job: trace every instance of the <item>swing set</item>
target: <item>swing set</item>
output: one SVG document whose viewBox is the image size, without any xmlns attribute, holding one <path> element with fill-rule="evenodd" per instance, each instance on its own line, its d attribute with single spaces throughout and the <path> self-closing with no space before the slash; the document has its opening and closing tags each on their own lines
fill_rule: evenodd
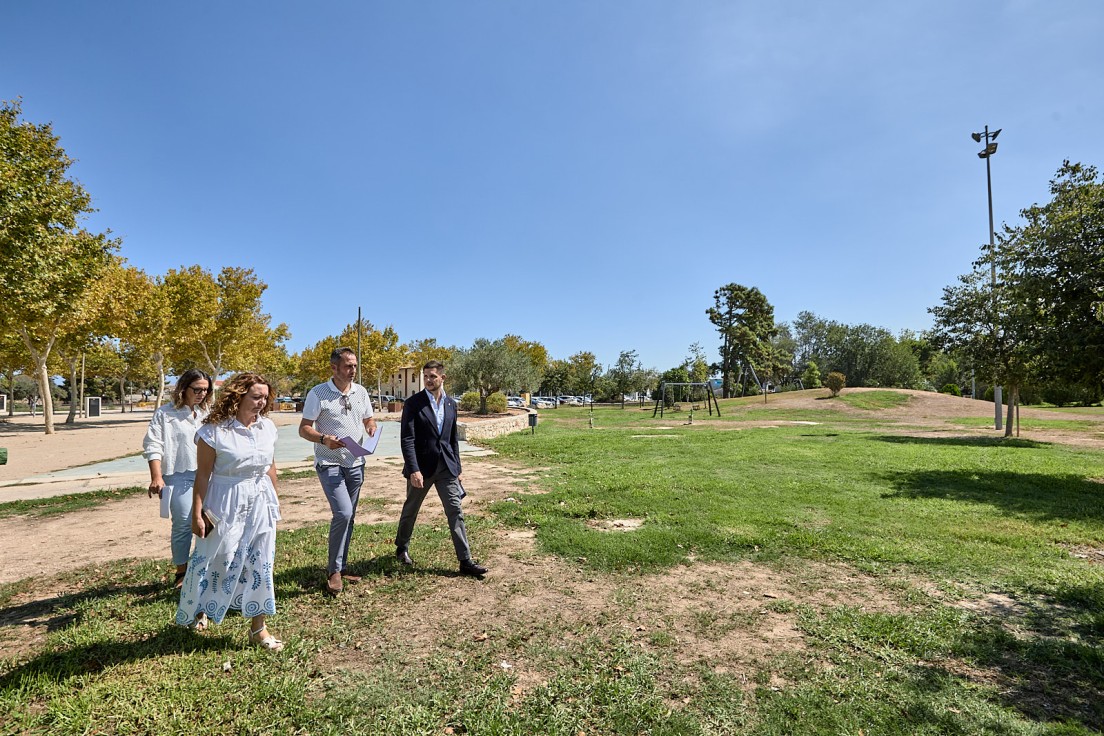
<svg viewBox="0 0 1104 736">
<path fill-rule="evenodd" d="M 656 400 L 656 404 L 653 413 L 653 417 L 659 416 L 663 418 L 667 400 L 667 392 L 669 388 L 685 387 L 689 388 L 689 399 L 692 405 L 691 412 L 697 407 L 694 396 L 694 388 L 701 388 L 711 417 L 715 407 L 717 416 L 721 415 L 719 404 L 711 384 L 707 382 L 665 382 L 660 385 L 659 396 Z M 680 411 L 679 405 L 675 404 L 673 411 Z"/>
</svg>

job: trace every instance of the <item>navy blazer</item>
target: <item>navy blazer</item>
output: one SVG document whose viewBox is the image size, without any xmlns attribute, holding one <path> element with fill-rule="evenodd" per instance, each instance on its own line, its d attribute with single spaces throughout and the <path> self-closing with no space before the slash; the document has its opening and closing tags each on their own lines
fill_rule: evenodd
<svg viewBox="0 0 1104 736">
<path fill-rule="evenodd" d="M 445 469 L 453 476 L 460 476 L 461 468 L 456 424 L 457 418 L 457 406 L 454 400 L 446 394 L 444 398 L 444 419 L 441 432 L 437 431 L 436 419 L 427 394 L 423 389 L 405 401 L 401 419 L 400 444 L 404 460 L 403 475 L 408 478 L 415 472 L 421 472 L 425 480 Z"/>
</svg>

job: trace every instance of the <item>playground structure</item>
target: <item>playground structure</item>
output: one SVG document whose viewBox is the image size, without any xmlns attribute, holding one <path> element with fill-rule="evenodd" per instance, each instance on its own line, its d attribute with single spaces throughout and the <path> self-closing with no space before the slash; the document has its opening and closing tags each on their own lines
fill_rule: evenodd
<svg viewBox="0 0 1104 736">
<path fill-rule="evenodd" d="M 689 387 L 689 396 L 688 400 L 691 404 L 690 414 L 692 418 L 693 412 L 697 407 L 694 396 L 694 388 L 700 388 L 711 417 L 715 408 L 717 416 L 721 415 L 719 404 L 712 386 L 709 382 L 665 382 L 660 385 L 659 393 L 653 413 L 653 417 L 658 416 L 663 417 L 666 406 L 667 391 L 679 387 Z M 679 405 L 675 402 L 673 411 L 680 411 Z"/>
</svg>

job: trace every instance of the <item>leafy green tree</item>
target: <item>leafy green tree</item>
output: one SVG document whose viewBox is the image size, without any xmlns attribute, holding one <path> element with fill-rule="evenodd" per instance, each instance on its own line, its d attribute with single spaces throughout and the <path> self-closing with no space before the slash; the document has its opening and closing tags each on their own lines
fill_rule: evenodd
<svg viewBox="0 0 1104 736">
<path fill-rule="evenodd" d="M 1005 429 L 1005 436 L 1011 436 L 1013 428 L 1013 414 L 1020 388 L 1036 371 L 1039 322 L 1035 304 L 1025 298 L 1014 278 L 1008 279 L 996 289 L 992 288 L 990 271 L 986 259 L 976 261 L 971 273 L 960 276 L 958 285 L 944 288 L 942 304 L 929 309 L 935 322 L 931 335 L 934 343 L 945 350 L 960 352 L 978 371 L 994 377 L 997 382 L 1008 387 L 1008 419 Z M 1006 263 L 1014 256 L 1015 247 L 1013 242 L 1003 237 L 998 239 L 997 258 Z"/>
<path fill-rule="evenodd" d="M 569 357 L 567 361 L 569 369 L 567 388 L 572 395 L 581 395 L 592 394 L 596 388 L 597 382 L 602 373 L 602 366 L 598 363 L 594 354 L 588 351 L 581 351 Z"/>
<path fill-rule="evenodd" d="M 740 366 L 751 366 L 759 373 L 769 372 L 770 360 L 770 340 L 775 332 L 774 313 L 773 308 L 762 293 L 757 288 L 731 283 L 716 290 L 714 294 L 714 306 L 705 311 L 721 335 L 721 355 L 722 391 L 725 398 L 732 396 L 732 380 Z"/>
<path fill-rule="evenodd" d="M 550 361 L 544 372 L 540 385 L 539 391 L 541 395 L 550 396 L 558 396 L 568 391 L 568 386 L 571 375 L 571 368 L 567 361 L 556 359 Z"/>
<path fill-rule="evenodd" d="M 88 193 L 67 173 L 73 162 L 63 150 L 50 125 L 23 122 L 20 102 L 0 102 L 0 281 L 4 286 L 3 306 L 0 310 L 0 332 L 19 334 L 28 352 L 43 396 L 43 415 L 46 435 L 54 433 L 53 406 L 49 361 L 63 320 L 98 274 L 108 266 L 110 255 L 119 245 L 104 233 L 94 234 L 79 226 L 79 222 L 93 210 Z"/>
<path fill-rule="evenodd" d="M 294 376 L 296 390 L 303 392 L 331 378 L 330 359 L 333 350 L 339 347 L 349 347 L 356 350 L 359 335 L 361 348 L 360 365 L 361 384 L 375 385 L 379 392 L 383 377 L 389 375 L 411 359 L 408 345 L 400 345 L 397 333 L 391 325 L 379 331 L 369 320 L 361 318 L 359 323 L 355 320 L 344 327 L 340 333 L 325 337 L 289 359 L 290 371 Z M 435 347 L 435 341 L 423 341 L 427 353 L 443 350 Z"/>
<path fill-rule="evenodd" d="M 795 363 L 802 366 L 814 361 L 822 370 L 835 370 L 845 374 L 852 385 L 919 388 L 923 382 L 918 359 L 910 341 L 900 342 L 887 330 L 867 324 L 847 325 L 823 319 L 810 312 L 800 312 L 794 324 Z"/>
<path fill-rule="evenodd" d="M 809 361 L 802 375 L 802 385 L 807 389 L 820 387 L 821 383 L 821 377 L 819 369 L 815 361 Z"/>
<path fill-rule="evenodd" d="M 503 337 L 504 343 L 512 349 L 525 353 L 528 357 L 533 368 L 533 383 L 519 386 L 519 391 L 531 392 L 539 386 L 549 362 L 548 352 L 544 345 L 538 342 L 525 340 L 516 335 L 509 334 Z"/>
<path fill-rule="evenodd" d="M 381 330 L 375 329 L 366 334 L 362 339 L 362 356 L 361 375 L 374 376 L 376 380 L 377 391 L 381 391 L 382 377 L 391 375 L 409 361 L 409 355 L 404 346 L 400 344 L 398 336 L 393 326 L 389 325 Z"/>
<path fill-rule="evenodd" d="M 616 364 L 609 369 L 607 376 L 609 386 L 614 397 L 620 397 L 622 408 L 625 404 L 625 395 L 634 389 L 639 383 L 638 373 L 642 370 L 636 350 L 627 350 L 620 353 Z"/>
<path fill-rule="evenodd" d="M 687 387 L 683 386 L 672 387 L 664 390 L 664 383 L 685 383 L 690 382 L 690 375 L 685 365 L 680 365 L 663 372 L 658 378 L 658 383 L 653 392 L 653 400 L 661 399 L 660 393 L 664 393 L 665 405 L 669 406 L 676 401 L 682 401 L 687 399 L 689 395 Z"/>
<path fill-rule="evenodd" d="M 456 351 L 447 365 L 446 373 L 451 384 L 461 391 L 471 390 L 478 391 L 480 398 L 479 414 L 487 414 L 487 397 L 498 391 L 515 390 L 522 385 L 536 385 L 535 370 L 528 354 L 524 351 L 510 345 L 502 338 L 493 341 L 479 337 L 469 349 Z"/>
<path fill-rule="evenodd" d="M 225 266 L 216 277 L 198 265 L 166 272 L 163 283 L 174 321 L 175 342 L 172 348 L 173 364 L 177 370 L 193 366 L 201 367 L 216 378 L 226 373 L 247 370 L 264 370 L 265 366 L 279 362 L 283 343 L 291 336 L 286 324 L 271 326 L 271 317 L 262 311 L 262 297 L 267 285 L 256 276 L 252 269 Z"/>
<path fill-rule="evenodd" d="M 428 338 L 407 343 L 404 348 L 412 365 L 419 370 L 430 360 L 436 360 L 446 365 L 454 352 L 453 348 L 438 345 L 435 338 Z"/>
<path fill-rule="evenodd" d="M 768 374 L 771 380 L 777 385 L 793 384 L 797 377 L 794 360 L 796 349 L 796 343 L 789 325 L 785 323 L 777 323 L 770 343 L 769 370 Z"/>
<path fill-rule="evenodd" d="M 1039 370 L 1049 378 L 1090 387 L 1098 393 L 1104 378 L 1104 323 L 1099 318 L 1104 286 L 1104 182 L 1095 168 L 1066 160 L 1050 183 L 1051 200 L 1043 205 L 1036 204 L 1021 211 L 1024 225 L 1005 229 L 1002 240 L 1012 247 L 999 250 L 998 270 L 1010 300 L 1022 302 L 1022 308 L 1032 307 L 1037 328 L 1035 336 Z"/>
<path fill-rule="evenodd" d="M 934 351 L 928 365 L 927 379 L 933 387 L 949 384 L 963 385 L 965 375 L 960 368 L 959 363 L 951 354 L 941 351 Z"/>
<path fill-rule="evenodd" d="M 846 385 L 846 377 L 841 373 L 837 371 L 832 371 L 827 376 L 824 382 L 824 384 L 830 391 L 833 397 L 837 396 Z"/>
</svg>

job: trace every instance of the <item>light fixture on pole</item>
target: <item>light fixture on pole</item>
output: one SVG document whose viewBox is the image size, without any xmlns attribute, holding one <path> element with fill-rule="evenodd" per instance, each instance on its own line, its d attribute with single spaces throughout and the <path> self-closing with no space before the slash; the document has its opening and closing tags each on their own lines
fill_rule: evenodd
<svg viewBox="0 0 1104 736">
<path fill-rule="evenodd" d="M 976 155 L 986 161 L 986 163 L 990 246 L 991 274 L 991 285 L 993 305 L 993 334 L 995 343 L 997 335 L 996 267 L 995 236 L 992 197 L 991 170 L 990 159 L 996 152 L 998 145 L 995 141 L 1002 129 L 998 129 L 991 132 L 986 124 L 983 133 L 973 132 L 971 136 L 975 142 L 981 143 L 984 139 L 985 148 Z M 996 430 L 1002 430 L 1002 389 L 997 383 L 997 379 L 994 371 L 994 408 L 995 418 L 994 425 Z"/>
</svg>

